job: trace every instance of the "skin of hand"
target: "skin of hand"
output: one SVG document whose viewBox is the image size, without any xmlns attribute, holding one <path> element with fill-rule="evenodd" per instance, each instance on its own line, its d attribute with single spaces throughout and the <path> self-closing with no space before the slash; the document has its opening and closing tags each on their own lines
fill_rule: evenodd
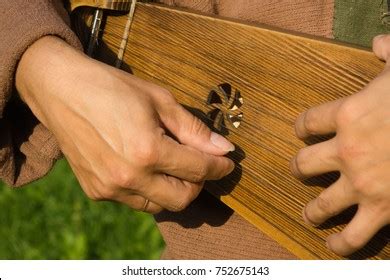
<svg viewBox="0 0 390 280">
<path fill-rule="evenodd" d="M 144 210 L 146 199 L 150 200 L 145 211 L 151 213 L 156 213 L 164 209 L 175 211 L 182 210 L 197 197 L 203 186 L 203 181 L 219 179 L 230 173 L 234 168 L 234 163 L 223 155 L 234 150 L 234 145 L 221 136 L 210 131 L 207 126 L 177 103 L 171 94 L 165 89 L 90 58 L 73 48 L 57 37 L 47 35 L 34 43 L 23 55 L 16 72 L 16 87 L 22 99 L 30 108 L 34 114 L 55 136 L 63 153 L 69 162 L 85 193 L 90 199 L 118 201 L 138 210 Z"/>
<path fill-rule="evenodd" d="M 330 235 L 327 239 L 327 247 L 337 254 L 347 256 L 361 248 L 383 227 L 390 223 L 390 77 L 390 36 L 380 35 L 373 40 L 373 50 L 377 57 L 387 62 L 383 71 L 361 91 L 351 96 L 311 108 L 298 117 L 295 127 L 297 137 L 304 139 L 312 135 L 323 135 L 335 133 L 335 137 L 327 141 L 301 149 L 291 161 L 291 169 L 294 176 L 302 179 L 333 171 L 340 171 L 340 177 L 335 183 L 320 193 L 318 197 L 307 204 L 303 211 L 303 220 L 309 224 L 317 226 L 353 205 L 358 205 L 358 210 L 353 218 L 340 233 Z"/>
</svg>

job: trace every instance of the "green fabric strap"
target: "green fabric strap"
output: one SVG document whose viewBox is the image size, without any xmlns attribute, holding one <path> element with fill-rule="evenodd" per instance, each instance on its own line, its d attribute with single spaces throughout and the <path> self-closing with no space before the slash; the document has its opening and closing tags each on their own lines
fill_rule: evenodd
<svg viewBox="0 0 390 280">
<path fill-rule="evenodd" d="M 333 34 L 335 39 L 341 41 L 367 47 L 371 47 L 371 42 L 374 37 L 379 34 L 384 34 L 390 32 L 390 15 L 383 16 L 388 12 L 388 0 L 335 0 L 335 13 Z"/>
</svg>

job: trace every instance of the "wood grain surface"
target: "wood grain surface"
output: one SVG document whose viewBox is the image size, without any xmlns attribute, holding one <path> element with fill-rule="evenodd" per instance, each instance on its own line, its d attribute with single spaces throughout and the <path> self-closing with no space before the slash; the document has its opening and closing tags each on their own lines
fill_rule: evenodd
<svg viewBox="0 0 390 280">
<path fill-rule="evenodd" d="M 225 129 L 228 138 L 237 145 L 237 151 L 230 156 L 238 163 L 234 174 L 221 181 L 208 183 L 207 188 L 233 209 L 292 252 L 302 259 L 339 259 L 324 246 L 327 235 L 340 231 L 353 213 L 353 209 L 331 220 L 318 229 L 303 224 L 300 212 L 306 203 L 317 196 L 333 180 L 331 175 L 302 183 L 291 176 L 289 169 L 289 161 L 297 151 L 306 145 L 294 137 L 294 121 L 299 114 L 312 106 L 352 94 L 360 90 L 382 70 L 383 64 L 369 51 L 314 38 L 307 37 L 234 21 L 195 14 L 154 5 L 138 4 L 126 52 L 124 69 L 132 72 L 136 75 L 168 88 L 180 102 L 207 121 L 206 113 L 213 109 L 205 103 L 212 88 L 222 83 L 228 83 L 240 91 L 245 103 L 241 108 L 243 119 L 239 127 Z M 107 62 L 115 56 L 123 33 L 126 16 L 108 16 L 99 50 Z M 384 228 L 370 244 L 350 258 L 390 259 L 389 230 Z"/>
<path fill-rule="evenodd" d="M 113 10 L 120 11 L 129 11 L 132 0 L 117 0 L 119 1 L 113 0 L 69 0 L 64 2 L 69 6 L 67 7 L 69 11 L 73 11 L 78 8 L 81 7 L 93 7 L 103 9 Z"/>
</svg>

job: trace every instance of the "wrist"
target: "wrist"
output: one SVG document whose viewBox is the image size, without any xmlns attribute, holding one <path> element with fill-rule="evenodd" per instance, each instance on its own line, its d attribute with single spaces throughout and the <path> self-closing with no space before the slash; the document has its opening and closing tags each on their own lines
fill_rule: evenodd
<svg viewBox="0 0 390 280">
<path fill-rule="evenodd" d="M 61 39 L 54 36 L 45 36 L 38 40 L 25 51 L 19 63 L 16 71 L 15 82 L 16 88 L 22 100 L 26 103 L 41 122 L 48 126 L 46 118 L 57 102 L 59 98 L 63 100 L 65 96 L 70 97 L 68 94 L 72 92 L 71 87 L 77 83 L 77 79 L 82 74 L 79 72 L 89 68 L 83 67 L 79 67 L 91 60 L 82 53 L 69 45 Z"/>
</svg>

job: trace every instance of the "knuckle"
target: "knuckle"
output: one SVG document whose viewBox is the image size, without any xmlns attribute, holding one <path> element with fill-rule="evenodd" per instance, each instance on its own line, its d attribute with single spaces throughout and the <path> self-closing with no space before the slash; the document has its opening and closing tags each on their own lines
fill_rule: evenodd
<svg viewBox="0 0 390 280">
<path fill-rule="evenodd" d="M 93 201 L 100 201 L 101 199 L 101 198 L 94 194 L 90 193 L 87 193 L 86 191 L 86 196 Z"/>
<path fill-rule="evenodd" d="M 184 210 L 186 207 L 187 206 L 183 203 L 179 202 L 177 204 L 173 205 L 172 209 L 170 210 L 174 212 L 179 212 Z"/>
<path fill-rule="evenodd" d="M 173 94 L 168 90 L 167 89 L 162 87 L 158 87 L 157 92 L 158 96 L 160 96 L 162 101 L 166 104 L 173 104 L 177 103 L 175 98 Z"/>
<path fill-rule="evenodd" d="M 160 94 L 161 94 L 165 96 L 167 98 L 169 98 L 174 99 L 173 94 L 168 90 L 165 88 L 161 87 L 159 88 Z"/>
<path fill-rule="evenodd" d="M 115 175 L 114 177 L 114 181 L 117 186 L 124 187 L 128 187 L 132 185 L 133 185 L 134 179 L 132 174 L 127 170 L 118 170 Z"/>
<path fill-rule="evenodd" d="M 382 221 L 388 219 L 386 218 L 390 218 L 389 196 L 387 195 L 383 195 L 384 193 L 385 192 L 389 192 L 388 191 L 388 184 L 385 188 L 387 189 L 383 192 L 383 189 L 378 191 L 379 190 L 376 190 L 370 191 L 371 197 L 371 202 L 366 204 L 368 205 L 364 207 L 368 207 L 366 211 L 373 215 L 377 219 Z M 360 207 L 363 208 L 363 206 Z"/>
<path fill-rule="evenodd" d="M 346 101 L 345 101 L 341 104 L 339 109 L 336 114 L 336 124 L 338 127 L 342 127 L 346 125 L 352 121 L 358 116 L 359 112 L 359 110 L 355 104 L 347 99 Z"/>
<path fill-rule="evenodd" d="M 204 135 L 209 130 L 207 126 L 198 118 L 194 116 L 193 115 L 192 121 L 189 127 L 189 131 L 190 135 L 195 135 L 193 136 L 200 135 Z"/>
<path fill-rule="evenodd" d="M 159 156 L 158 141 L 148 140 L 147 141 L 143 141 L 143 143 L 140 143 L 136 150 L 135 156 L 136 158 L 136 163 L 140 165 L 143 168 L 150 168 L 154 167 L 157 163 L 159 159 Z"/>
<path fill-rule="evenodd" d="M 118 186 L 124 188 L 131 186 L 134 184 L 134 176 L 132 172 L 131 173 L 131 169 L 126 163 L 120 162 L 121 163 L 116 163 L 109 165 L 107 173 L 108 173 L 107 177 L 104 183 L 105 187 L 103 189 L 105 193 L 106 191 L 108 195 L 110 195 L 109 190 L 114 188 Z"/>
<path fill-rule="evenodd" d="M 184 210 L 190 203 L 190 200 L 189 202 L 184 198 L 182 199 L 181 199 L 177 201 L 173 205 L 171 211 L 175 212 L 179 212 Z"/>
<path fill-rule="evenodd" d="M 102 201 L 103 199 L 103 197 L 98 193 L 90 190 L 86 190 L 84 191 L 87 197 L 93 201 Z"/>
<path fill-rule="evenodd" d="M 175 203 L 172 208 L 172 211 L 177 212 L 181 211 L 188 207 L 191 203 L 197 196 L 199 194 L 199 190 L 193 185 L 189 186 L 188 184 L 187 186 L 188 188 L 183 192 L 182 193 L 181 197 Z"/>
<path fill-rule="evenodd" d="M 355 142 L 348 140 L 344 140 L 338 145 L 337 152 L 337 156 L 342 162 L 347 163 L 351 163 L 352 160 L 356 160 L 362 153 L 363 151 L 362 144 L 359 144 L 359 145 Z"/>
<path fill-rule="evenodd" d="M 365 194 L 370 190 L 372 185 L 374 181 L 372 177 L 368 172 L 364 172 L 355 176 L 352 180 L 352 186 L 354 190 L 355 191 L 360 194 Z"/>
<path fill-rule="evenodd" d="M 93 201 L 100 201 L 103 199 L 98 191 L 97 191 L 95 186 L 89 183 L 87 184 L 86 182 L 80 181 L 80 183 L 81 187 L 87 198 L 91 199 Z"/>
<path fill-rule="evenodd" d="M 382 179 L 375 168 L 373 167 L 360 173 L 356 175 L 351 178 L 351 185 L 353 194 L 358 197 L 365 198 L 369 198 L 372 204 L 371 211 L 373 211 L 378 208 L 382 206 L 384 202 L 388 201 L 388 196 L 384 194 L 387 193 L 388 187 L 388 183 Z"/>
<path fill-rule="evenodd" d="M 208 173 L 208 169 L 206 165 L 204 164 L 197 164 L 194 168 L 193 182 L 200 182 L 205 180 L 207 176 Z"/>
</svg>

